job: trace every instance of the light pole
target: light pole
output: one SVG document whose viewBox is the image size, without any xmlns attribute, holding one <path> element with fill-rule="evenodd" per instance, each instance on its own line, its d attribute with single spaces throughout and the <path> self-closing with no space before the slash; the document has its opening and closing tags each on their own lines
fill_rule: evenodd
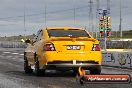
<svg viewBox="0 0 132 88">
<path fill-rule="evenodd" d="M 26 25 L 25 20 L 26 22 L 25 14 L 26 12 L 25 11 L 26 9 L 25 0 L 24 1 L 24 15 L 23 13 L 24 17 L 24 20 L 23 18 L 24 24 L 24 36 L 26 39 Z"/>
<path fill-rule="evenodd" d="M 76 11 L 75 0 L 73 0 L 73 23 L 75 27 L 76 21 Z"/>
<path fill-rule="evenodd" d="M 96 10 L 96 19 L 100 18 L 99 17 L 99 12 L 100 4 L 100 0 L 96 0 L 96 7 L 97 5 Z M 96 20 L 96 28 L 99 29 L 98 22 L 100 21 Z M 98 30 L 94 30 L 96 31 L 96 39 L 98 36 Z"/>
<path fill-rule="evenodd" d="M 120 24 L 119 25 L 120 37 L 122 40 L 122 7 L 121 9 L 122 4 L 121 0 L 120 1 Z"/>
<path fill-rule="evenodd" d="M 107 31 L 106 26 L 104 30 L 104 34 L 105 46 L 105 51 L 107 48 L 107 43 L 106 45 L 107 39 Z M 107 10 L 103 10 L 103 18 L 105 19 L 107 14 Z"/>
<path fill-rule="evenodd" d="M 45 8 L 44 6 L 45 10 L 44 13 L 45 15 L 44 14 L 45 23 L 45 27 L 47 27 L 47 7 L 46 0 L 45 1 Z"/>
</svg>

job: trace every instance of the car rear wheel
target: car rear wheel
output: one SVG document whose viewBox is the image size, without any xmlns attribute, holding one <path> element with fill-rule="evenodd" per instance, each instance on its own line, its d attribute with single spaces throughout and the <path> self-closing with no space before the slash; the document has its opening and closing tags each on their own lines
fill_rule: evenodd
<svg viewBox="0 0 132 88">
<path fill-rule="evenodd" d="M 33 71 L 29 65 L 28 66 L 28 61 L 26 56 L 26 52 L 24 52 L 24 70 L 26 74 L 30 73 L 34 72 Z"/>
<path fill-rule="evenodd" d="M 34 58 L 35 60 L 35 65 L 34 72 L 36 76 L 41 76 L 42 74 L 43 69 L 42 71 L 39 67 L 39 62 L 36 52 Z"/>
<path fill-rule="evenodd" d="M 36 76 L 39 76 L 40 72 L 39 67 L 39 63 L 38 58 L 35 52 L 34 58 L 35 62 L 34 63 L 35 65 L 34 72 Z"/>
<path fill-rule="evenodd" d="M 34 71 L 36 76 L 39 76 L 40 75 L 39 62 L 37 62 L 39 61 L 35 62 L 35 70 Z"/>
</svg>

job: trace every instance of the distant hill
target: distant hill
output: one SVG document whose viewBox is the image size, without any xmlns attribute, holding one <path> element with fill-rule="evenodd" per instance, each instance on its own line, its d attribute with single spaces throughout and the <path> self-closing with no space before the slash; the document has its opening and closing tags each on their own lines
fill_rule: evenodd
<svg viewBox="0 0 132 88">
<path fill-rule="evenodd" d="M 20 41 L 22 37 L 24 40 L 25 38 L 28 39 L 26 38 L 32 39 L 32 35 L 24 36 L 18 35 L 20 36 L 15 36 L 5 37 L 7 36 L 3 37 L 0 37 L 0 41 Z"/>
</svg>

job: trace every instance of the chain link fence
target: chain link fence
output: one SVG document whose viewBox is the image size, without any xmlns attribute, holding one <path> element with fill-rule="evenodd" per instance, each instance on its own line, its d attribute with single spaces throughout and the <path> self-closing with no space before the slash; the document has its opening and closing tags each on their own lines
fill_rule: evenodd
<svg viewBox="0 0 132 88">
<path fill-rule="evenodd" d="M 132 49 L 132 41 L 107 41 L 106 43 L 107 49 Z M 105 42 L 104 41 L 100 41 L 100 45 L 102 49 L 106 48 L 103 46 L 105 46 Z"/>
<path fill-rule="evenodd" d="M 5 41 L 0 41 L 0 48 L 26 48 L 26 44 L 21 42 L 17 42 Z"/>
<path fill-rule="evenodd" d="M 107 49 L 132 49 L 132 41 L 107 41 Z M 27 46 L 25 43 L 19 42 L 3 41 L 0 41 L 0 48 L 26 48 Z M 105 43 L 104 41 L 100 41 L 101 50 L 102 49 L 104 49 Z"/>
</svg>

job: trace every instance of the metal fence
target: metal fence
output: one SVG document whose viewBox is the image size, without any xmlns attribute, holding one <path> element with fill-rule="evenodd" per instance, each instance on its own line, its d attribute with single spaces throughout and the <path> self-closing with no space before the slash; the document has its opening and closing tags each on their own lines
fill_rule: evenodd
<svg viewBox="0 0 132 88">
<path fill-rule="evenodd" d="M 26 48 L 26 44 L 21 42 L 17 42 L 5 41 L 0 41 L 0 48 Z"/>
<path fill-rule="evenodd" d="M 132 49 L 132 41 L 107 41 L 107 49 Z M 27 46 L 25 43 L 19 42 L 3 41 L 0 41 L 0 48 L 26 48 Z M 103 50 L 105 45 L 104 41 L 100 41 L 100 45 Z"/>
<path fill-rule="evenodd" d="M 106 43 L 107 47 L 107 49 L 132 49 L 132 41 L 107 41 Z M 101 48 L 104 49 L 105 43 L 104 41 L 101 41 L 100 44 Z"/>
</svg>

